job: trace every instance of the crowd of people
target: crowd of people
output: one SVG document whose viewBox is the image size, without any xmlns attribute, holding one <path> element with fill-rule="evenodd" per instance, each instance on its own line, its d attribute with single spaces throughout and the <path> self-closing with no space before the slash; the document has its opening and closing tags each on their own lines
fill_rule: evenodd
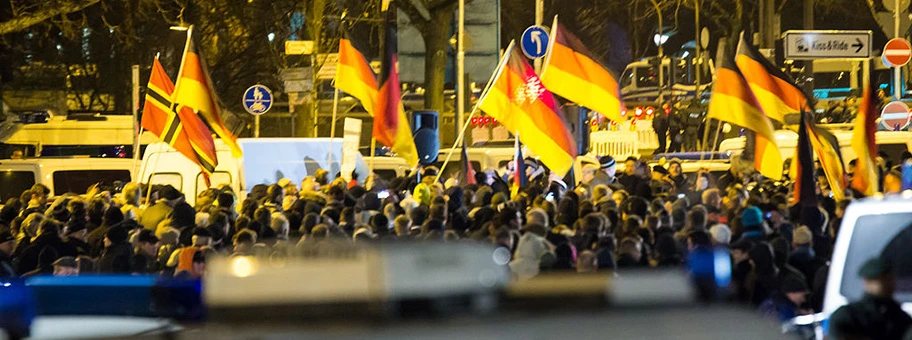
<svg viewBox="0 0 912 340">
<path fill-rule="evenodd" d="M 811 209 L 789 206 L 789 188 L 733 167 L 718 179 L 705 170 L 688 177 L 676 159 L 653 167 L 634 158 L 626 159 L 623 173 L 617 174 L 617 160 L 604 155 L 597 166 L 584 167 L 582 182 L 575 187 L 550 174 L 532 158 L 525 161 L 529 184 L 511 191 L 512 179 L 490 170 L 477 173 L 474 178 L 441 180 L 435 167 L 426 167 L 388 181 L 370 178 L 363 187 L 357 180 L 347 181 L 322 169 L 297 184 L 285 178 L 273 185 L 255 185 L 241 202 L 227 184 L 199 192 L 192 207 L 180 191 L 169 185 L 149 187 L 129 182 L 119 194 L 91 188 L 85 195 L 65 194 L 48 203 L 49 189 L 39 184 L 7 201 L 0 212 L 0 277 L 47 275 L 84 275 L 98 273 L 153 273 L 184 278 L 201 278 L 206 270 L 206 259 L 218 253 L 228 256 L 284 256 L 298 247 L 330 240 L 348 240 L 356 244 L 400 240 L 488 242 L 510 257 L 509 269 L 517 281 L 554 271 L 599 272 L 684 267 L 688 252 L 699 249 L 728 249 L 732 259 L 732 299 L 780 320 L 820 310 L 829 257 L 838 226 L 849 201 L 834 202 L 824 191 L 819 194 L 820 205 Z M 796 225 L 798 213 L 810 224 Z"/>
</svg>

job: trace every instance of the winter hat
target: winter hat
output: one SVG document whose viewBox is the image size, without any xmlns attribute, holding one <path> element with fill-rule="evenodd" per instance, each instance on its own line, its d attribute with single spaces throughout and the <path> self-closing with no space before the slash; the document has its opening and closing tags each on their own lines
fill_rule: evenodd
<svg viewBox="0 0 912 340">
<path fill-rule="evenodd" d="M 807 292 L 808 288 L 805 282 L 793 276 L 788 276 L 784 281 L 781 286 L 781 291 L 784 293 L 792 293 Z"/>
<path fill-rule="evenodd" d="M 159 198 L 162 198 L 168 200 L 174 200 L 179 198 L 183 195 L 171 185 L 165 185 L 159 192 Z"/>
<path fill-rule="evenodd" d="M 616 165 L 616 161 L 612 156 L 608 155 L 599 158 L 600 168 L 603 169 L 607 169 Z"/>
<path fill-rule="evenodd" d="M 863 264 L 859 270 L 858 274 L 861 278 L 868 279 L 876 279 L 893 272 L 891 265 L 882 259 L 883 258 L 876 257 L 867 261 Z"/>
<path fill-rule="evenodd" d="M 0 231 L 0 243 L 4 243 L 9 241 L 13 241 L 15 240 L 15 236 L 14 238 L 9 231 Z"/>
<path fill-rule="evenodd" d="M 139 232 L 138 239 L 137 237 L 138 242 L 143 242 L 151 244 L 155 244 L 159 242 L 159 240 L 156 236 L 153 231 L 146 229 L 144 229 Z"/>
<path fill-rule="evenodd" d="M 731 232 L 729 227 L 723 224 L 717 224 L 712 226 L 709 231 L 714 241 L 718 244 L 729 245 L 731 238 Z"/>
<path fill-rule="evenodd" d="M 654 167 L 653 165 L 652 171 L 655 172 L 665 175 L 667 175 L 669 174 L 668 170 L 664 167 L 660 165 L 655 165 Z"/>
<path fill-rule="evenodd" d="M 75 258 L 71 256 L 63 256 L 65 257 L 61 257 L 54 262 L 53 261 L 53 266 L 58 267 L 60 267 L 77 268 L 77 264 Z"/>
<path fill-rule="evenodd" d="M 106 237 L 113 243 L 119 243 L 126 242 L 129 236 L 127 230 L 123 227 L 119 225 L 115 225 L 110 228 L 106 233 Z"/>
<path fill-rule="evenodd" d="M 794 229 L 793 236 L 793 245 L 806 245 L 812 243 L 813 236 L 810 230 L 807 226 L 801 226 L 795 230 Z"/>
<path fill-rule="evenodd" d="M 762 225 L 763 220 L 762 211 L 758 207 L 754 206 L 750 206 L 743 211 L 742 216 L 742 225 L 746 228 L 752 227 L 756 227 Z"/>
</svg>

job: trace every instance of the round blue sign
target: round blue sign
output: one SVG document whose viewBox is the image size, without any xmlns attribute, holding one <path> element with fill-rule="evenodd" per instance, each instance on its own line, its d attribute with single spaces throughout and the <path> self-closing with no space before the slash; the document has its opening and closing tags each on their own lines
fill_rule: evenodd
<svg viewBox="0 0 912 340">
<path fill-rule="evenodd" d="M 523 53 L 530 59 L 535 59 L 543 57 L 546 53 L 549 42 L 549 35 L 545 27 L 539 26 L 531 26 L 523 32 L 521 39 L 521 45 Z"/>
<path fill-rule="evenodd" d="M 267 112 L 271 107 L 273 103 L 273 97 L 270 89 L 263 85 L 256 85 L 252 86 L 245 91 L 243 101 L 243 105 L 247 112 L 253 115 L 261 115 Z"/>
</svg>

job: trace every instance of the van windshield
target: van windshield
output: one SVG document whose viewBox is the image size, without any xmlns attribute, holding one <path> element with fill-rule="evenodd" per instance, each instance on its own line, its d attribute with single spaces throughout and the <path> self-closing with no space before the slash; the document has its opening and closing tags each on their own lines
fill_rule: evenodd
<svg viewBox="0 0 912 340">
<path fill-rule="evenodd" d="M 892 214 L 870 215 L 859 218 L 856 223 L 856 229 L 852 234 L 842 277 L 840 293 L 850 301 L 858 300 L 863 294 L 863 282 L 858 276 L 858 270 L 863 263 L 872 257 L 879 256 L 892 265 L 897 281 L 896 292 L 895 296 L 899 302 L 912 302 L 912 225 L 906 221 L 912 220 L 912 213 L 896 213 Z"/>
<path fill-rule="evenodd" d="M 31 188 L 35 183 L 34 173 L 30 171 L 6 171 L 4 172 L 0 172 L 0 200 L 2 200 L 1 204 L 10 198 L 18 198 L 22 192 Z"/>
<path fill-rule="evenodd" d="M 100 183 L 99 188 L 104 191 L 109 191 L 113 194 L 119 192 L 123 185 L 131 180 L 131 175 L 129 170 L 66 170 L 62 171 L 56 171 L 53 173 L 54 185 L 53 195 L 58 196 L 69 192 L 76 193 L 85 193 L 89 187 L 96 183 Z"/>
</svg>

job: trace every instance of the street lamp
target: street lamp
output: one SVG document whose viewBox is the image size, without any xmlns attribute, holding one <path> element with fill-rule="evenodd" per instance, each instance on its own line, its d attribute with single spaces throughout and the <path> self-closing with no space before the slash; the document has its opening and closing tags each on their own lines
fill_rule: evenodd
<svg viewBox="0 0 912 340">
<path fill-rule="evenodd" d="M 658 53 L 657 57 L 659 61 L 658 64 L 659 85 L 658 92 L 658 102 L 664 102 L 663 87 L 664 89 L 664 68 L 663 64 L 664 56 L 663 43 L 667 40 L 667 36 L 663 34 L 663 21 L 661 9 L 657 0 L 651 0 L 657 12 L 658 22 L 658 33 L 655 40 L 658 48 Z"/>
</svg>

